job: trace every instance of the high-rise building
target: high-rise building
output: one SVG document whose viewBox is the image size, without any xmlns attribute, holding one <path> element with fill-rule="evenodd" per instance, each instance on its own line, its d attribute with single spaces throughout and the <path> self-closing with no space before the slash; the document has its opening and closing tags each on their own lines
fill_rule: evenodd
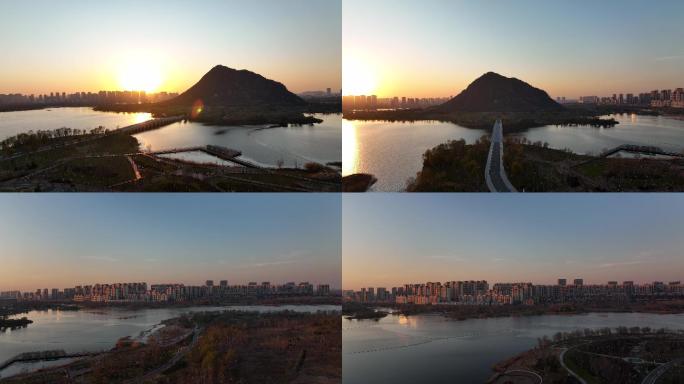
<svg viewBox="0 0 684 384">
<path fill-rule="evenodd" d="M 317 295 L 322 296 L 326 296 L 330 294 L 330 288 L 328 284 L 319 284 L 317 287 L 316 291 Z"/>
</svg>

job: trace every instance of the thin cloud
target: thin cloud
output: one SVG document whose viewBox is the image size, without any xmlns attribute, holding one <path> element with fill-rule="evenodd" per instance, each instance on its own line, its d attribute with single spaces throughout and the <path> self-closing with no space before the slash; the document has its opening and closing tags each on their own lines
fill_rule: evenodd
<svg viewBox="0 0 684 384">
<path fill-rule="evenodd" d="M 634 265 L 643 264 L 644 262 L 645 261 L 637 260 L 632 260 L 634 261 L 619 262 L 607 263 L 601 264 L 597 267 L 602 268 L 610 268 L 624 266 Z"/>
<path fill-rule="evenodd" d="M 312 251 L 308 250 L 293 250 L 279 256 L 279 258 L 284 259 L 293 259 L 310 255 Z"/>
<path fill-rule="evenodd" d="M 654 58 L 654 61 L 659 61 L 657 62 L 663 61 L 667 61 L 684 59 L 684 54 L 680 54 L 682 55 L 665 56 L 659 57 Z"/>
<path fill-rule="evenodd" d="M 119 260 L 115 258 L 107 256 L 83 256 L 82 259 L 97 261 L 112 262 L 118 262 Z"/>
<path fill-rule="evenodd" d="M 283 260 L 281 261 L 265 262 L 252 264 L 254 265 L 251 266 L 258 267 L 262 267 L 280 265 L 290 264 L 297 263 L 300 261 L 298 260 Z"/>
<path fill-rule="evenodd" d="M 459 262 L 466 261 L 466 259 L 458 256 L 437 255 L 432 255 L 428 257 L 432 258 L 430 259 L 440 260 L 444 260 L 455 261 Z"/>
</svg>

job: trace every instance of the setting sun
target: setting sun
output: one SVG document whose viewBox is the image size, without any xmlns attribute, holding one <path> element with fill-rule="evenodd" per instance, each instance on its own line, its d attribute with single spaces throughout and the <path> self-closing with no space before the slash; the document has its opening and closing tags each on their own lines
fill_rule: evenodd
<svg viewBox="0 0 684 384">
<path fill-rule="evenodd" d="M 377 77 L 371 67 L 361 61 L 351 58 L 345 58 L 343 65 L 343 91 L 345 95 L 365 95 L 375 93 L 378 85 Z"/>
<path fill-rule="evenodd" d="M 163 79 L 161 68 L 155 66 L 148 62 L 140 61 L 133 61 L 123 65 L 120 70 L 119 75 L 119 84 L 122 89 L 127 90 L 131 90 L 151 92 L 156 91 L 162 83 Z"/>
</svg>

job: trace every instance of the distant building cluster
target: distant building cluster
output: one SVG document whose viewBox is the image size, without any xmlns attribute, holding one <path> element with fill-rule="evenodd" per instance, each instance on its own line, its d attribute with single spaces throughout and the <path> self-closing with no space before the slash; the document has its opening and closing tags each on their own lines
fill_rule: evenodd
<svg viewBox="0 0 684 384">
<path fill-rule="evenodd" d="M 54 288 L 50 290 L 46 288 L 32 292 L 10 291 L 0 292 L 0 299 L 13 299 L 19 301 L 64 301 L 87 302 L 183 302 L 214 298 L 292 296 L 329 296 L 331 292 L 328 284 L 320 284 L 315 287 L 308 282 L 290 282 L 280 285 L 273 285 L 269 282 L 251 282 L 246 285 L 229 285 L 227 280 L 221 280 L 216 286 L 212 280 L 207 280 L 203 286 L 189 286 L 181 284 L 154 284 L 150 286 L 146 282 L 101 284 L 78 286 L 61 290 Z"/>
<path fill-rule="evenodd" d="M 356 96 L 343 96 L 342 102 L 343 104 L 343 110 L 369 110 L 390 109 L 423 108 L 442 104 L 451 99 L 451 97 L 435 98 L 421 98 L 401 97 L 379 98 L 375 95 L 360 95 Z"/>
<path fill-rule="evenodd" d="M 332 88 L 326 88 L 325 92 L 320 90 L 318 91 L 306 91 L 299 94 L 300 97 L 307 98 L 318 98 L 337 97 L 341 96 L 342 90 L 340 90 L 337 92 L 333 92 Z"/>
<path fill-rule="evenodd" d="M 66 92 L 52 92 L 49 94 L 30 95 L 18 94 L 0 94 L 0 105 L 15 105 L 19 106 L 38 105 L 65 105 L 84 106 L 107 104 L 131 104 L 160 102 L 177 97 L 178 93 L 161 92 L 155 93 L 148 93 L 144 91 L 101 91 L 97 93 L 89 92 L 79 92 L 66 94 Z"/>
<path fill-rule="evenodd" d="M 606 97 L 592 96 L 583 96 L 576 100 L 566 100 L 565 97 L 559 97 L 555 100 L 562 104 L 578 102 L 582 104 L 604 105 L 649 106 L 659 108 L 671 107 L 672 108 L 684 108 L 684 88 L 678 88 L 674 90 L 667 89 L 665 90 L 657 90 L 636 94 L 629 93 L 625 94 L 615 94 Z"/>
<path fill-rule="evenodd" d="M 490 287 L 487 281 L 469 281 L 431 282 L 423 284 L 407 284 L 402 287 L 394 287 L 389 290 L 383 287 L 373 288 L 363 288 L 359 291 L 345 290 L 343 294 L 346 301 L 365 303 L 388 303 L 426 305 L 431 304 L 476 305 L 493 305 L 516 304 L 530 305 L 592 301 L 602 298 L 609 298 L 620 301 L 635 297 L 684 297 L 684 288 L 679 281 L 668 282 L 655 282 L 647 284 L 636 284 L 632 281 L 625 281 L 620 284 L 616 281 L 611 281 L 606 284 L 585 285 L 583 279 L 574 279 L 573 284 L 568 284 L 566 279 L 559 279 L 557 285 L 537 285 L 530 283 L 497 283 Z"/>
</svg>

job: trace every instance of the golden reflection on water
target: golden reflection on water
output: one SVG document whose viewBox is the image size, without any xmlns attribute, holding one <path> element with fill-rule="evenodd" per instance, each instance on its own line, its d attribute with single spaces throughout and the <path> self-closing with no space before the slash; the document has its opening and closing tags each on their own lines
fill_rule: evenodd
<svg viewBox="0 0 684 384">
<path fill-rule="evenodd" d="M 400 315 L 398 319 L 398 324 L 410 328 L 417 328 L 419 325 L 419 320 L 417 316 L 407 317 L 409 316 Z"/>
<path fill-rule="evenodd" d="M 133 115 L 133 119 L 130 125 L 137 124 L 150 120 L 152 117 L 151 113 L 134 113 Z"/>
<path fill-rule="evenodd" d="M 342 175 L 344 176 L 358 172 L 359 151 L 357 133 L 358 127 L 351 121 L 343 119 L 342 122 Z"/>
</svg>

